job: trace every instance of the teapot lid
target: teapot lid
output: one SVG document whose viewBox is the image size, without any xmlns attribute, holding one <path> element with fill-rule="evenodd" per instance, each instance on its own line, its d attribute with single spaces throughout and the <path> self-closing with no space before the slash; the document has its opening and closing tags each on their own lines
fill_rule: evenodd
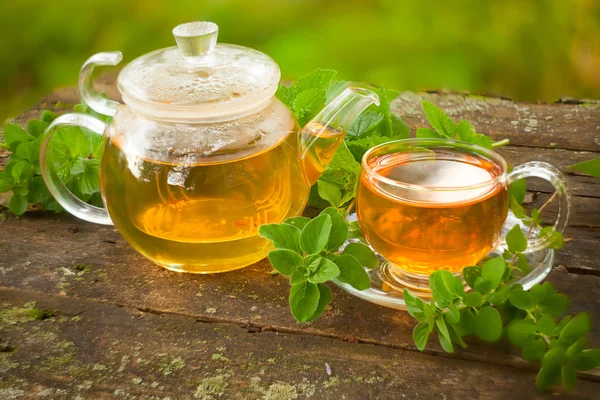
<svg viewBox="0 0 600 400">
<path fill-rule="evenodd" d="M 118 87 L 124 100 L 135 112 L 150 116 L 154 119 L 177 121 L 201 120 L 203 122 L 231 120 L 257 111 L 265 107 L 271 100 L 277 90 L 281 72 L 275 61 L 265 54 L 256 50 L 241 46 L 226 44 L 217 44 L 218 26 L 211 22 L 192 22 L 176 26 L 173 30 L 177 46 L 160 49 L 142 56 L 129 63 L 120 73 L 118 79 Z"/>
</svg>

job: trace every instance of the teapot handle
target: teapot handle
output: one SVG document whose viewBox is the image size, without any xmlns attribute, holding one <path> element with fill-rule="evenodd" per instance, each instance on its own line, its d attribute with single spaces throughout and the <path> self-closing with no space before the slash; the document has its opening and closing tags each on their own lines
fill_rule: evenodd
<svg viewBox="0 0 600 400">
<path fill-rule="evenodd" d="M 97 66 L 114 66 L 120 63 L 122 59 L 122 54 L 119 50 L 114 52 L 104 52 L 95 54 L 86 60 L 81 69 L 79 76 L 79 89 L 82 100 L 91 108 L 98 113 L 109 116 L 114 116 L 120 103 L 106 98 L 99 94 L 95 89 L 93 85 L 92 75 L 93 69 Z"/>
<path fill-rule="evenodd" d="M 111 225 L 113 224 L 106 209 L 93 206 L 84 202 L 73 194 L 62 181 L 55 169 L 51 154 L 51 140 L 57 126 L 80 126 L 88 129 L 102 136 L 107 124 L 94 117 L 84 114 L 73 113 L 63 115 L 55 119 L 47 128 L 42 139 L 40 154 L 40 165 L 43 178 L 50 192 L 62 207 L 71 214 L 86 221 L 106 225 Z"/>
</svg>

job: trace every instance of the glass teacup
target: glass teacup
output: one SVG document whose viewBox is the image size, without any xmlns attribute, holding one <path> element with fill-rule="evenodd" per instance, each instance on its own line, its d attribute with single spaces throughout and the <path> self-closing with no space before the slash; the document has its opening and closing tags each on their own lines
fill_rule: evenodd
<svg viewBox="0 0 600 400">
<path fill-rule="evenodd" d="M 429 274 L 442 268 L 458 275 L 464 267 L 476 264 L 492 251 L 505 245 L 502 232 L 509 208 L 508 186 L 516 180 L 528 177 L 537 177 L 550 181 L 558 195 L 558 216 L 553 229 L 561 232 L 565 228 L 569 212 L 569 195 L 564 176 L 555 167 L 543 162 L 529 162 L 518 166 L 510 172 L 506 161 L 498 153 L 472 144 L 444 139 L 407 139 L 382 144 L 371 149 L 364 155 L 356 200 L 358 220 L 366 240 L 388 263 L 386 275 L 392 285 L 426 291 Z M 547 245 L 548 236 L 529 237 L 528 252 L 538 251 Z"/>
</svg>

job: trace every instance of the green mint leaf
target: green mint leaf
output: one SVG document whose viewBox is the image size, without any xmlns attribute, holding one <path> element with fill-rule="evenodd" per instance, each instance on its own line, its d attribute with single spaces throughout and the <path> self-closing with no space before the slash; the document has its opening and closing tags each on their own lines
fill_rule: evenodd
<svg viewBox="0 0 600 400">
<path fill-rule="evenodd" d="M 576 374 L 576 369 L 572 366 L 567 364 L 561 367 L 561 374 L 563 387 L 567 390 L 571 390 L 575 388 L 577 379 Z"/>
<path fill-rule="evenodd" d="M 544 297 L 548 297 L 556 293 L 555 289 L 551 283 L 552 282 L 547 281 L 542 284 L 542 288 L 545 290 L 546 296 Z"/>
<path fill-rule="evenodd" d="M 444 112 L 432 103 L 426 100 L 422 101 L 422 107 L 425 114 L 429 122 L 434 129 L 441 135 L 446 138 L 450 138 L 457 129 L 458 125 Z"/>
<path fill-rule="evenodd" d="M 414 296 L 406 289 L 404 289 L 403 296 L 408 311 L 410 315 L 418 321 L 423 323 L 427 319 L 424 312 L 425 307 L 428 306 L 423 300 L 419 298 Z"/>
<path fill-rule="evenodd" d="M 597 368 L 600 364 L 600 349 L 589 349 L 587 350 L 583 350 L 578 356 L 575 362 L 575 367 L 579 370 L 584 371 L 588 371 Z"/>
<path fill-rule="evenodd" d="M 87 158 L 91 155 L 92 151 L 91 143 L 88 137 L 80 127 L 72 126 L 68 126 L 66 127 L 61 127 L 61 129 L 57 131 L 53 140 L 53 148 L 57 148 L 58 150 L 67 154 L 71 159 L 75 159 L 79 157 Z"/>
<path fill-rule="evenodd" d="M 26 197 L 17 194 L 13 194 L 10 199 L 9 202 L 9 208 L 11 212 L 15 215 L 19 216 L 25 213 L 28 203 Z"/>
<path fill-rule="evenodd" d="M 366 272 L 357 259 L 350 255 L 343 254 L 335 258 L 334 262 L 340 270 L 340 274 L 337 279 L 341 282 L 346 283 L 358 290 L 364 290 L 370 287 L 370 279 Z"/>
<path fill-rule="evenodd" d="M 36 138 L 42 136 L 42 135 L 45 131 L 49 125 L 49 123 L 41 119 L 37 120 L 33 119 L 28 122 L 27 131 L 30 135 Z"/>
<path fill-rule="evenodd" d="M 417 128 L 416 135 L 417 138 L 443 138 L 445 137 L 441 135 L 437 132 L 431 129 L 427 128 Z"/>
<path fill-rule="evenodd" d="M 344 249 L 342 253 L 343 254 L 354 256 L 362 266 L 369 269 L 373 269 L 379 265 L 379 261 L 377 257 L 370 247 L 362 243 L 349 243 Z"/>
<path fill-rule="evenodd" d="M 301 230 L 302 230 L 307 223 L 311 221 L 311 219 L 306 217 L 300 216 L 296 217 L 292 217 L 285 220 L 284 223 L 290 225 L 294 226 Z"/>
<path fill-rule="evenodd" d="M 11 173 L 13 179 L 15 183 L 25 182 L 30 179 L 33 175 L 34 171 L 32 166 L 26 161 L 17 161 L 12 168 Z"/>
<path fill-rule="evenodd" d="M 505 272 L 506 268 L 506 264 L 505 260 L 501 257 L 495 257 L 484 264 L 482 268 L 481 275 L 482 278 L 489 283 L 491 289 L 496 289 L 500 283 Z"/>
<path fill-rule="evenodd" d="M 571 359 L 576 358 L 588 345 L 587 339 L 586 338 L 582 338 L 577 341 L 567 348 L 567 350 L 565 354 L 566 358 Z"/>
<path fill-rule="evenodd" d="M 296 252 L 292 250 L 286 249 L 277 249 L 269 252 L 268 257 L 271 264 L 277 271 L 286 276 L 290 276 L 295 269 L 303 264 L 303 257 Z"/>
<path fill-rule="evenodd" d="M 518 204 L 522 204 L 525 198 L 526 190 L 526 183 L 525 179 L 519 179 L 510 184 L 508 194 L 509 192 L 509 198 L 513 199 Z M 511 205 L 513 201 L 511 200 Z"/>
<path fill-rule="evenodd" d="M 336 264 L 332 261 L 326 258 L 321 258 L 321 259 L 317 268 L 316 271 L 309 275 L 308 281 L 314 283 L 323 283 L 333 279 L 339 276 L 340 271 Z"/>
<path fill-rule="evenodd" d="M 348 148 L 346 142 L 342 142 L 338 148 L 328 167 L 323 174 L 320 179 L 337 185 L 342 191 L 346 203 L 349 198 L 354 198 L 358 181 L 358 177 L 360 172 L 360 165 L 354 158 L 354 157 Z M 309 204 L 316 206 L 318 206 L 318 202 L 313 198 L 311 190 L 311 198 L 309 198 Z M 347 193 L 350 193 L 350 197 L 346 197 Z"/>
<path fill-rule="evenodd" d="M 429 282 L 429 286 L 431 290 L 433 297 L 439 306 L 445 307 L 451 302 L 454 297 L 452 289 L 453 289 L 453 283 L 452 284 L 452 288 L 449 288 L 446 283 L 451 281 L 453 281 L 453 276 L 449 271 L 443 270 L 437 270 L 430 275 Z"/>
<path fill-rule="evenodd" d="M 555 331 L 556 333 L 560 333 L 569 322 L 571 320 L 571 316 L 567 315 L 562 319 L 556 327 Z"/>
<path fill-rule="evenodd" d="M 89 159 L 81 159 L 81 161 L 83 168 L 81 175 L 77 177 L 78 181 L 78 188 L 81 193 L 85 195 L 90 195 L 95 193 L 100 190 L 99 176 L 100 164 L 100 159 Z"/>
<path fill-rule="evenodd" d="M 471 310 L 467 309 L 460 310 L 460 320 L 459 322 L 460 332 L 462 336 L 465 336 L 473 334 L 475 329 L 475 316 Z"/>
<path fill-rule="evenodd" d="M 517 255 L 517 259 L 515 265 L 517 268 L 525 274 L 527 274 L 531 271 L 531 267 L 529 263 L 529 261 L 526 255 L 521 253 Z"/>
<path fill-rule="evenodd" d="M 424 350 L 429 339 L 430 332 L 428 324 L 423 321 L 415 326 L 413 333 L 413 339 L 416 346 L 420 351 Z"/>
<path fill-rule="evenodd" d="M 319 266 L 322 258 L 324 258 L 319 254 L 311 254 L 304 259 L 304 263 L 303 264 L 306 269 L 311 273 L 315 272 Z"/>
<path fill-rule="evenodd" d="M 502 321 L 499 313 L 494 307 L 486 306 L 479 310 L 479 312 L 475 315 L 474 326 L 477 336 L 486 341 L 495 341 L 500 338 L 502 331 Z"/>
<path fill-rule="evenodd" d="M 40 115 L 40 120 L 45 122 L 48 124 L 49 124 L 55 120 L 58 116 L 57 114 L 49 110 L 44 110 Z"/>
<path fill-rule="evenodd" d="M 556 231 L 552 227 L 548 226 L 550 227 L 545 227 L 541 229 L 539 233 L 539 237 L 546 237 L 546 247 L 551 248 L 557 250 L 562 248 L 564 243 L 562 234 Z"/>
<path fill-rule="evenodd" d="M 534 304 L 538 304 L 542 303 L 546 296 L 546 290 L 539 284 L 535 284 L 535 285 L 531 287 L 529 291 L 530 293 L 531 299 Z"/>
<path fill-rule="evenodd" d="M 554 295 L 547 296 L 541 304 L 542 305 L 541 310 L 542 312 L 547 313 L 553 316 L 558 316 L 564 313 L 568 307 L 568 299 L 565 295 L 559 294 L 552 294 Z"/>
<path fill-rule="evenodd" d="M 300 266 L 293 271 L 290 277 L 290 285 L 294 286 L 295 285 L 306 282 L 308 280 L 308 276 L 309 272 L 306 267 Z"/>
<path fill-rule="evenodd" d="M 547 350 L 547 344 L 543 338 L 537 338 L 539 339 L 534 339 L 527 343 L 523 348 L 522 355 L 525 360 L 531 361 L 538 360 L 542 360 Z"/>
<path fill-rule="evenodd" d="M 37 204 L 41 202 L 43 196 L 51 196 L 41 176 L 35 176 L 29 181 L 28 190 L 27 201 L 31 204 Z"/>
<path fill-rule="evenodd" d="M 574 165 L 569 167 L 571 170 L 584 173 L 600 179 L 600 157 L 595 159 L 585 161 Z"/>
<path fill-rule="evenodd" d="M 567 343 L 572 343 L 576 341 L 580 338 L 585 334 L 591 330 L 591 321 L 588 313 L 583 312 L 578 314 L 569 321 L 567 325 L 561 330 L 559 337 L 559 341 Z"/>
<path fill-rule="evenodd" d="M 339 211 L 335 208 L 327 208 L 320 213 L 323 214 L 328 214 L 331 218 L 332 226 L 331 230 L 327 244 L 326 249 L 330 251 L 337 251 L 344 243 L 347 240 L 349 232 L 348 225 L 345 219 Z"/>
<path fill-rule="evenodd" d="M 332 221 L 330 216 L 326 214 L 322 214 L 309 222 L 302 230 L 300 237 L 300 245 L 303 251 L 308 254 L 314 254 L 319 253 L 324 250 L 327 244 L 332 227 Z"/>
<path fill-rule="evenodd" d="M 519 347 L 524 347 L 530 342 L 532 337 L 537 333 L 537 328 L 532 322 L 525 320 L 521 320 L 512 323 L 508 327 L 508 336 L 510 341 L 514 344 Z"/>
<path fill-rule="evenodd" d="M 546 367 L 542 367 L 539 372 L 536 379 L 536 387 L 541 390 L 547 389 L 551 387 L 559 382 L 561 378 L 561 368 L 559 364 L 558 366 Z"/>
<path fill-rule="evenodd" d="M 335 184 L 321 180 L 317 181 L 318 192 L 319 196 L 323 199 L 329 202 L 331 206 L 336 207 L 341 206 L 341 201 L 342 195 L 340 190 Z"/>
<path fill-rule="evenodd" d="M 318 305 L 316 310 L 312 317 L 307 320 L 307 322 L 311 322 L 320 316 L 324 311 L 327 306 L 332 300 L 332 295 L 331 291 L 329 287 L 321 283 L 317 284 L 320 293 Z"/>
<path fill-rule="evenodd" d="M 358 138 L 365 136 L 374 131 L 383 119 L 383 115 L 377 111 L 367 110 L 360 115 L 351 125 L 347 133 L 349 139 Z"/>
<path fill-rule="evenodd" d="M 410 136 L 410 127 L 399 117 L 395 115 L 391 115 L 391 119 L 392 137 L 395 140 L 407 138 Z"/>
<path fill-rule="evenodd" d="M 18 125 L 12 124 L 6 124 L 3 133 L 5 140 L 9 147 L 12 152 L 15 152 L 18 146 L 22 142 L 34 141 L 35 137 L 28 135 L 24 129 Z"/>
<path fill-rule="evenodd" d="M 333 78 L 337 73 L 337 71 L 329 69 L 322 69 L 318 68 L 303 76 L 299 78 L 297 82 L 293 83 L 292 85 L 296 91 L 300 92 L 313 89 L 319 89 L 317 90 L 327 91 L 330 87 Z"/>
<path fill-rule="evenodd" d="M 468 306 L 477 308 L 482 306 L 481 305 L 483 304 L 483 300 L 482 296 L 479 292 L 473 291 L 466 294 L 463 299 L 463 303 Z"/>
<path fill-rule="evenodd" d="M 450 340 L 450 334 L 444 319 L 441 315 L 440 317 L 436 318 L 435 323 L 438 333 Z"/>
<path fill-rule="evenodd" d="M 494 292 L 490 294 L 487 296 L 487 300 L 490 304 L 494 305 L 498 305 L 502 304 L 505 301 L 510 290 L 510 287 L 507 285 L 502 285 Z"/>
<path fill-rule="evenodd" d="M 300 125 L 303 126 L 308 122 L 325 106 L 326 96 L 325 91 L 320 89 L 312 88 L 299 93 L 295 98 L 293 104 L 292 109 Z"/>
<path fill-rule="evenodd" d="M 308 282 L 304 282 L 292 286 L 290 293 L 289 304 L 290 302 L 291 311 L 296 320 L 300 322 L 306 322 L 314 316 L 319 305 L 320 291 L 316 284 Z"/>
<path fill-rule="evenodd" d="M 493 143 L 492 139 L 485 135 L 476 133 L 475 129 L 469 122 L 465 120 L 461 120 L 458 125 L 457 129 L 455 132 L 455 139 L 466 142 L 481 146 L 482 147 L 490 149 L 493 147 Z"/>
<path fill-rule="evenodd" d="M 293 102 L 295 98 L 295 92 L 293 88 L 292 87 L 281 84 L 280 84 L 276 93 L 276 97 L 290 109 L 294 108 L 293 107 Z"/>
<path fill-rule="evenodd" d="M 39 150 L 36 142 L 22 142 L 19 143 L 15 152 L 14 156 L 22 160 L 25 160 L 32 164 L 39 160 Z"/>
<path fill-rule="evenodd" d="M 346 143 L 349 150 L 352 154 L 354 158 L 357 162 L 361 162 L 364 155 L 369 149 L 377 145 L 390 141 L 391 139 L 385 136 L 372 136 L 368 137 L 364 137 L 359 139 L 347 141 Z"/>
<path fill-rule="evenodd" d="M 449 324 L 455 324 L 459 322 L 460 320 L 460 313 L 457 307 L 457 306 L 452 303 L 450 303 L 447 310 L 444 314 L 446 319 Z"/>
<path fill-rule="evenodd" d="M 14 182 L 12 176 L 7 174 L 4 174 L 3 171 L 0 171 L 0 193 L 3 193 L 8 191 L 12 189 Z"/>
<path fill-rule="evenodd" d="M 300 247 L 300 230 L 294 226 L 286 224 L 267 224 L 259 227 L 259 235 L 272 241 L 276 249 L 289 249 L 295 251 L 300 254 L 302 254 L 302 250 Z"/>
<path fill-rule="evenodd" d="M 486 280 L 481 277 L 475 278 L 475 282 L 474 289 L 479 292 L 483 294 L 488 293 L 490 290 L 490 282 Z"/>
<path fill-rule="evenodd" d="M 477 266 L 471 266 L 463 269 L 463 276 L 468 286 L 474 289 L 475 287 L 475 280 L 479 277 L 481 276 L 482 268 Z"/>
<path fill-rule="evenodd" d="M 454 349 L 453 345 L 449 336 L 445 336 L 439 332 L 439 328 L 438 331 L 438 340 L 443 350 L 449 353 L 453 353 Z M 437 329 L 437 324 L 436 327 Z"/>
<path fill-rule="evenodd" d="M 516 290 L 511 290 L 508 294 L 508 299 L 512 305 L 518 308 L 526 311 L 532 309 L 532 303 L 530 294 L 522 289 L 518 289 Z"/>
<path fill-rule="evenodd" d="M 524 219 L 525 220 L 528 218 L 523 207 L 522 207 L 520 203 L 518 203 L 516 198 L 511 196 L 510 199 L 510 208 L 515 216 L 520 219 Z"/>
<path fill-rule="evenodd" d="M 332 81 L 327 90 L 326 99 L 327 97 L 327 103 L 329 103 L 336 97 L 343 92 L 343 90 L 350 86 L 350 82 L 341 80 L 337 80 L 339 81 Z"/>
<path fill-rule="evenodd" d="M 553 317 L 549 314 L 545 314 L 541 316 L 537 322 L 537 329 L 543 334 L 547 336 L 553 336 L 555 332 L 556 328 L 556 324 Z"/>
<path fill-rule="evenodd" d="M 389 137 L 390 138 L 394 137 L 394 133 L 392 125 L 392 118 L 395 116 L 391 113 L 390 106 L 391 102 L 398 96 L 399 92 L 394 90 L 387 89 L 382 85 L 377 91 L 379 98 L 380 102 L 379 106 L 375 107 L 383 117 L 379 125 L 379 131 L 380 135 Z"/>
<path fill-rule="evenodd" d="M 507 233 L 506 238 L 506 242 L 509 250 L 514 253 L 521 253 L 526 250 L 527 246 L 527 240 L 522 230 L 520 225 L 517 224 Z"/>
</svg>

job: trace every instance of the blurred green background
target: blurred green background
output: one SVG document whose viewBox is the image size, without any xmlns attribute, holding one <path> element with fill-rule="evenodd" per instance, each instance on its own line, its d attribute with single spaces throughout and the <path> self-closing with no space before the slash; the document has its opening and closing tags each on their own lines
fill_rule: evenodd
<svg viewBox="0 0 600 400">
<path fill-rule="evenodd" d="M 174 45 L 171 29 L 179 23 L 197 20 L 212 20 L 220 26 L 220 41 L 244 45 L 263 50 L 278 62 L 285 78 L 293 79 L 317 67 L 335 68 L 344 79 L 365 81 L 401 90 L 447 89 L 495 94 L 528 101 L 551 101 L 561 97 L 600 98 L 600 0 L 419 0 L 330 0 L 230 0 L 0 0 L 0 90 L 4 100 L 0 104 L 0 120 L 23 111 L 52 89 L 75 84 L 80 66 L 94 51 L 123 50 L 126 62 L 153 49 Z"/>
</svg>

